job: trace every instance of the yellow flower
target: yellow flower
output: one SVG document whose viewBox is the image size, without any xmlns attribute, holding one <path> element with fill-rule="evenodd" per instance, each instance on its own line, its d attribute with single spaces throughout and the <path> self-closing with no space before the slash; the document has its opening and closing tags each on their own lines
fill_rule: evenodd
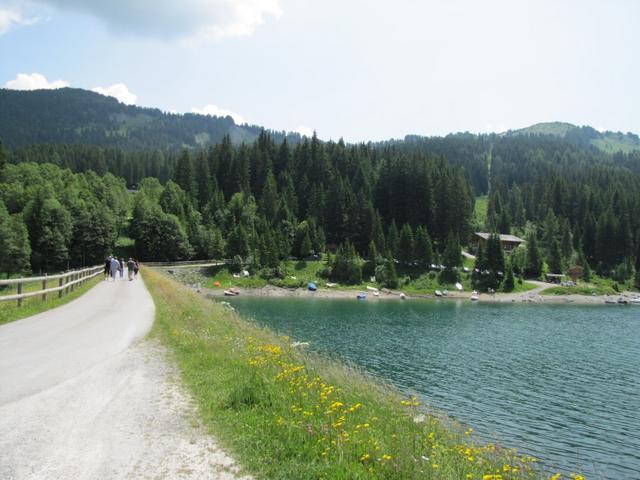
<svg viewBox="0 0 640 480">
<path fill-rule="evenodd" d="M 432 466 L 432 469 L 437 470 L 439 468 L 439 464 L 434 463 L 430 466 Z"/>
<path fill-rule="evenodd" d="M 392 456 L 387 454 L 383 454 L 382 456 L 382 460 L 384 461 L 388 461 L 392 459 Z"/>
<path fill-rule="evenodd" d="M 367 452 L 360 457 L 360 461 L 362 462 L 366 461 L 370 459 L 370 456 Z"/>
<path fill-rule="evenodd" d="M 550 477 L 550 480 L 560 480 L 561 478 L 561 473 L 556 473 Z"/>
</svg>

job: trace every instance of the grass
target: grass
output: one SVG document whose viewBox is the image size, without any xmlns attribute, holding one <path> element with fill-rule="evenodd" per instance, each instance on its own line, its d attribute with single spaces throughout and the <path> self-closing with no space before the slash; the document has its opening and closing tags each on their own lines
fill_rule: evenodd
<svg viewBox="0 0 640 480">
<path fill-rule="evenodd" d="M 478 196 L 475 198 L 474 211 L 474 219 L 478 225 L 485 225 L 486 221 L 488 206 L 488 198 L 485 194 L 485 196 Z"/>
<path fill-rule="evenodd" d="M 78 287 L 73 291 L 59 298 L 57 293 L 49 294 L 46 301 L 42 300 L 41 296 L 38 296 L 25 299 L 22 306 L 18 307 L 15 301 L 0 303 L 0 325 L 31 316 L 65 304 L 77 298 L 98 284 L 102 280 L 102 275 L 98 275 L 85 284 Z M 41 283 L 37 283 L 25 284 L 25 288 L 24 292 L 33 291 L 41 288 Z M 9 295 L 16 292 L 10 292 L 3 290 L 2 295 Z"/>
<path fill-rule="evenodd" d="M 285 288 L 304 288 L 311 282 L 316 283 L 322 290 L 328 280 L 321 278 L 319 273 L 327 264 L 323 261 L 287 261 L 286 266 L 286 275 L 284 279 L 273 278 L 266 279 L 256 275 L 234 277 L 229 268 L 225 265 L 221 266 L 192 269 L 184 268 L 172 268 L 174 278 L 187 285 L 201 284 L 205 288 L 227 289 L 232 287 L 243 288 L 261 288 L 267 285 L 273 285 Z M 397 270 L 399 285 L 395 290 L 415 295 L 433 294 L 435 290 L 448 290 L 452 292 L 456 290 L 455 283 L 444 283 L 440 281 L 438 272 L 434 271 L 426 272 L 420 268 L 397 265 Z M 351 291 L 366 291 L 367 286 L 381 287 L 378 283 L 364 280 L 361 284 L 351 285 L 337 283 L 333 289 Z M 466 292 L 471 292 L 473 288 L 470 273 L 461 273 L 460 282 Z M 521 284 L 516 283 L 515 288 L 512 293 L 524 292 L 532 289 L 536 286 L 528 282 Z M 472 269 L 475 261 L 464 258 L 464 265 Z M 216 286 L 217 281 L 220 285 Z"/>
<path fill-rule="evenodd" d="M 205 299 L 156 270 L 144 269 L 144 280 L 156 304 L 156 320 L 151 335 L 158 337 L 174 353 L 184 381 L 193 393 L 203 422 L 244 468 L 259 479 L 456 479 L 500 480 L 540 478 L 531 458 L 493 444 L 482 445 L 476 442 L 470 431 L 421 407 L 415 397 L 406 397 L 391 387 L 354 369 L 302 351 L 290 340 L 242 319 L 230 307 Z"/>
<path fill-rule="evenodd" d="M 619 293 L 612 287 L 608 285 L 599 285 L 591 283 L 588 284 L 580 283 L 574 287 L 556 286 L 548 288 L 539 293 L 542 295 L 585 295 L 590 296 L 594 294 L 599 295 L 619 295 Z"/>
</svg>

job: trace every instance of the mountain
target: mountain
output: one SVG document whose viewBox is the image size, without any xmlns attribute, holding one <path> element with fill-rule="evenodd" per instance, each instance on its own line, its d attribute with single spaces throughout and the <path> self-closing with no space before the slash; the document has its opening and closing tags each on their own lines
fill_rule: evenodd
<svg viewBox="0 0 640 480">
<path fill-rule="evenodd" d="M 11 148 L 35 144 L 86 144 L 127 149 L 172 149 L 203 146 L 220 142 L 225 135 L 229 135 L 234 144 L 254 142 L 263 128 L 250 125 L 236 125 L 231 117 L 215 117 L 192 114 L 174 114 L 155 109 L 126 105 L 113 98 L 82 89 L 64 88 L 55 90 L 23 91 L 0 89 L 0 139 Z M 270 132 L 274 138 L 284 138 L 285 132 Z M 298 134 L 288 134 L 291 139 L 299 139 Z"/>
<path fill-rule="evenodd" d="M 621 152 L 628 153 L 632 151 L 640 151 L 640 136 L 630 132 L 626 133 L 607 131 L 601 132 L 589 126 L 577 126 L 570 123 L 560 122 L 547 122 L 545 123 L 540 123 L 521 129 L 508 131 L 505 135 L 509 136 L 524 135 L 549 135 L 559 137 L 573 144 L 584 147 L 593 146 L 604 152 L 611 153 Z"/>
</svg>

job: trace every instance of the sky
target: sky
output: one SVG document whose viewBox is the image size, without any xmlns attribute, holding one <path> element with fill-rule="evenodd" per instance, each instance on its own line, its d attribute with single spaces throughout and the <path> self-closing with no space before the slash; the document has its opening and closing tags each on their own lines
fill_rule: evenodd
<svg viewBox="0 0 640 480">
<path fill-rule="evenodd" d="M 0 87 L 26 89 L 72 87 L 91 89 L 127 103 L 170 111 L 234 116 L 235 121 L 308 134 L 315 130 L 320 138 L 362 141 L 401 138 L 408 134 L 439 135 L 460 131 L 483 132 L 521 128 L 538 122 L 563 121 L 616 131 L 640 132 L 640 1 L 628 0 L 325 0 L 321 2 L 293 0 L 0 0 Z"/>
</svg>

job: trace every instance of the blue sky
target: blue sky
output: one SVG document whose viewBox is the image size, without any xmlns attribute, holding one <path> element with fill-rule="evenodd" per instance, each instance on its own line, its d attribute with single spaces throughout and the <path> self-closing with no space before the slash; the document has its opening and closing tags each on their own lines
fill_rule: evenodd
<svg viewBox="0 0 640 480">
<path fill-rule="evenodd" d="M 484 0 L 398 0 L 391 2 L 354 0 L 313 2 L 302 0 L 42 0 L 24 1 L 0 0 L 0 87 L 17 88 L 69 85 L 111 94 L 131 103 L 179 112 L 232 113 L 240 120 L 276 129 L 316 129 L 320 137 L 356 141 L 396 138 L 409 134 L 440 135 L 458 131 L 502 131 L 544 121 L 560 120 L 603 129 L 640 132 L 640 61 L 640 2 L 633 0 Z"/>
</svg>

